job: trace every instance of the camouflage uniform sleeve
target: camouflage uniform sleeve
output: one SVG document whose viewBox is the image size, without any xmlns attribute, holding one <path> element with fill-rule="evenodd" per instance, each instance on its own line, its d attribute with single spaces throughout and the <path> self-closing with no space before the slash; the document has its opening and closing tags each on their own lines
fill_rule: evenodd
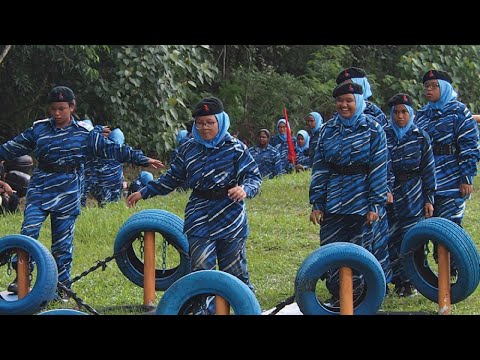
<svg viewBox="0 0 480 360">
<path fill-rule="evenodd" d="M 35 146 L 34 134 L 33 127 L 31 127 L 13 139 L 8 141 L 0 146 L 0 160 L 11 160 L 17 157 L 31 153 L 34 150 Z"/>
<path fill-rule="evenodd" d="M 105 137 L 99 132 L 95 131 L 90 131 L 88 138 L 88 147 L 89 155 L 100 158 L 107 159 L 113 159 L 122 163 L 126 162 L 141 166 L 148 166 L 148 162 L 149 158 L 143 154 L 142 150 L 136 150 L 125 144 L 117 144 L 111 141 L 107 141 Z"/>
</svg>

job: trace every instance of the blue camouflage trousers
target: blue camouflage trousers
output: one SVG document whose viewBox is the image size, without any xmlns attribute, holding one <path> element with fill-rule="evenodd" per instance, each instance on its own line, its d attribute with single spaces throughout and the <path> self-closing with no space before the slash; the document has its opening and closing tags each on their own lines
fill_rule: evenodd
<svg viewBox="0 0 480 360">
<path fill-rule="evenodd" d="M 388 219 L 390 228 L 390 232 L 388 244 L 389 253 L 392 270 L 392 283 L 398 285 L 409 280 L 404 273 L 402 262 L 400 259 L 400 253 L 402 242 L 407 232 L 420 221 L 424 217 L 406 217 L 398 218 L 393 211 L 388 211 Z"/>
<path fill-rule="evenodd" d="M 388 254 L 388 224 L 386 212 L 382 211 L 379 221 L 374 222 L 372 225 L 366 223 L 366 216 L 347 214 L 332 214 L 326 213 L 324 219 L 321 224 L 320 235 L 320 246 L 337 242 L 347 242 L 359 245 L 371 252 L 379 262 L 385 274 L 388 283 L 391 278 L 390 260 Z M 336 298 L 339 298 L 339 269 L 332 269 L 320 278 L 326 280 L 326 286 L 331 295 Z M 357 295 L 361 293 L 363 288 L 363 282 L 362 275 L 353 269 L 353 282 L 354 294 Z"/>
<path fill-rule="evenodd" d="M 440 196 L 435 196 L 434 212 L 433 217 L 439 217 L 454 221 L 457 225 L 462 226 L 462 223 L 466 207 L 465 198 L 451 198 Z M 454 276 L 456 275 L 456 265 L 454 259 L 450 259 L 450 263 L 451 275 Z M 433 255 L 434 259 L 438 262 L 437 253 L 437 247 L 434 243 L 434 251 Z"/>
<path fill-rule="evenodd" d="M 71 279 L 71 272 L 73 257 L 73 241 L 75 222 L 78 215 L 72 215 L 46 211 L 35 205 L 30 204 L 25 208 L 24 219 L 21 230 L 21 234 L 26 235 L 38 240 L 41 227 L 48 215 L 50 215 L 52 238 L 51 252 L 56 262 L 58 270 L 58 281 L 65 283 Z M 31 270 L 34 263 L 30 263 Z"/>
</svg>

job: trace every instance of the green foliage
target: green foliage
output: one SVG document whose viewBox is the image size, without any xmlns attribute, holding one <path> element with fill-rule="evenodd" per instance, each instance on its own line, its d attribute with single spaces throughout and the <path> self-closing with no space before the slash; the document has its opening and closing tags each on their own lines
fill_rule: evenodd
<svg viewBox="0 0 480 360">
<path fill-rule="evenodd" d="M 96 95 L 104 101 L 100 108 L 91 109 L 95 116 L 99 115 L 102 122 L 121 127 L 127 135 L 128 144 L 154 153 L 159 157 L 165 156 L 167 152 L 174 147 L 176 131 L 184 127 L 191 118 L 191 114 L 189 110 L 192 106 L 189 100 L 191 96 L 191 91 L 196 89 L 198 84 L 207 84 L 211 82 L 217 73 L 216 67 L 208 60 L 209 46 L 157 45 L 136 45 L 132 46 L 118 46 L 112 47 L 112 56 L 106 57 L 104 66 L 100 69 L 100 79 L 95 88 Z M 102 114 L 107 115 L 111 118 L 104 118 Z"/>
<path fill-rule="evenodd" d="M 308 61 L 307 74 L 302 77 L 303 81 L 311 90 L 310 92 L 311 96 L 309 100 L 312 105 L 311 109 L 321 113 L 325 122 L 329 119 L 335 110 L 335 104 L 331 94 L 336 85 L 336 77 L 343 68 L 348 67 L 345 65 L 345 59 L 348 59 L 349 50 L 348 46 L 341 46 L 324 46 L 313 54 L 311 60 Z"/>
<path fill-rule="evenodd" d="M 406 53 L 398 64 L 398 68 L 400 71 L 399 81 L 394 82 L 390 78 L 391 85 L 395 90 L 409 92 L 417 102 L 417 105 L 423 105 L 427 102 L 424 97 L 422 85 L 422 78 L 425 72 L 431 69 L 443 70 L 448 72 L 452 78 L 454 87 L 458 92 L 459 97 L 458 100 L 464 103 L 474 113 L 480 111 L 480 87 L 478 86 L 480 78 L 480 46 L 476 45 L 421 45 L 415 49 Z"/>
<path fill-rule="evenodd" d="M 231 118 L 231 129 L 240 130 L 240 138 L 248 138 L 251 142 L 255 142 L 255 132 L 261 128 L 267 128 L 272 134 L 276 133 L 276 122 L 283 117 L 283 109 L 286 105 L 290 123 L 293 131 L 304 127 L 303 117 L 311 111 L 309 99 L 311 90 L 300 81 L 290 74 L 279 75 L 271 66 L 262 71 L 254 67 L 247 69 L 241 66 L 235 70 L 230 79 L 220 83 L 219 96 L 224 100 L 225 106 Z"/>
<path fill-rule="evenodd" d="M 66 85 L 72 87 L 76 93 L 78 98 L 81 99 L 85 89 L 89 83 L 95 82 L 98 78 L 98 66 L 101 54 L 108 51 L 108 47 L 96 45 L 87 46 L 81 45 L 14 45 L 0 66 L 0 120 L 0 140 L 5 140 L 17 134 L 30 126 L 34 120 L 47 117 L 46 108 L 46 102 L 47 94 L 54 85 Z"/>
</svg>

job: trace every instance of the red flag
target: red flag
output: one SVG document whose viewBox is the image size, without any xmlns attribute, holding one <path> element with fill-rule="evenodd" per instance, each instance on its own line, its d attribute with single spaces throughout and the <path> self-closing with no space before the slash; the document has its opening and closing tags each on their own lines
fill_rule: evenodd
<svg viewBox="0 0 480 360">
<path fill-rule="evenodd" d="M 287 110 L 285 106 L 283 110 L 284 113 L 284 117 L 286 121 L 286 128 L 287 132 L 286 137 L 287 135 L 288 155 L 288 161 L 294 165 L 296 164 L 296 156 L 295 147 L 292 140 L 291 131 L 288 119 Z"/>
</svg>

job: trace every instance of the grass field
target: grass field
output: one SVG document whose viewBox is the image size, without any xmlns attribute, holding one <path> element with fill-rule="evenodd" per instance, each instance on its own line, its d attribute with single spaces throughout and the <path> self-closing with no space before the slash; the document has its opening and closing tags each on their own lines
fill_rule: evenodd
<svg viewBox="0 0 480 360">
<path fill-rule="evenodd" d="M 247 201 L 248 217 L 251 231 L 247 244 L 247 253 L 249 272 L 256 291 L 256 296 L 263 310 L 270 309 L 293 294 L 295 274 L 306 256 L 319 247 L 319 227 L 309 223 L 310 206 L 308 202 L 308 187 L 310 179 L 310 172 L 292 174 L 263 182 L 260 194 L 255 198 Z M 182 218 L 189 193 L 175 192 L 166 196 L 140 201 L 136 209 L 128 209 L 123 201 L 100 209 L 91 202 L 89 207 L 83 210 L 77 221 L 75 230 L 73 276 L 77 275 L 92 266 L 97 261 L 112 255 L 115 236 L 122 225 L 130 216 L 143 209 L 161 209 L 174 213 Z M 118 269 L 116 263 L 111 261 L 105 271 L 97 270 L 74 284 L 73 289 L 86 303 L 98 310 L 110 307 L 119 307 L 129 305 L 141 305 L 143 301 L 143 289 L 130 282 Z M 419 295 L 412 298 L 400 298 L 396 296 L 387 296 L 380 310 L 390 312 L 425 312 L 433 314 L 437 313 L 437 305 Z M 480 210 L 477 190 L 467 205 L 464 227 L 479 248 L 480 234 L 479 223 L 476 218 Z M 478 289 L 466 300 L 452 306 L 452 314 L 480 314 L 480 290 Z M 0 236 L 19 233 L 23 215 L 19 213 L 2 217 L 0 224 Z M 41 232 L 39 240 L 50 249 L 50 224 L 48 219 Z M 4 265 L 0 270 L 0 289 L 5 289 L 12 277 L 7 275 Z M 64 307 L 75 307 L 75 302 L 71 299 Z M 163 292 L 157 292 L 157 303 Z M 156 258 L 161 258 L 159 246 Z M 479 182 L 477 178 L 474 185 L 478 188 Z M 61 307 L 57 304 L 48 308 Z"/>
</svg>

